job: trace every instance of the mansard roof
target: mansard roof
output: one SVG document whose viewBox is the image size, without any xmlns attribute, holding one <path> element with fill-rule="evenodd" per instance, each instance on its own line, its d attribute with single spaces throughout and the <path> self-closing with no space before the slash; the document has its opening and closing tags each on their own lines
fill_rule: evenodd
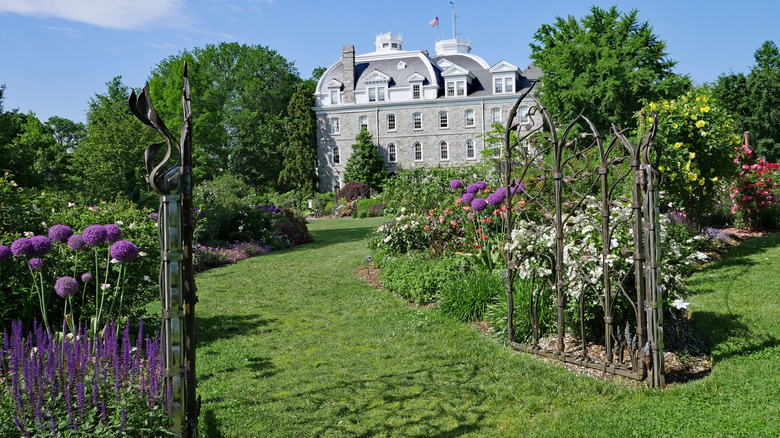
<svg viewBox="0 0 780 438">
<path fill-rule="evenodd" d="M 438 68 L 423 51 L 392 51 L 388 53 L 379 53 L 375 52 L 356 56 L 355 61 L 355 83 L 358 88 L 362 86 L 368 81 L 375 80 L 377 72 L 389 77 L 388 87 L 401 86 L 410 86 L 409 81 L 419 80 L 419 76 L 423 76 L 424 85 L 437 83 Z M 316 92 L 321 93 L 328 88 L 324 85 L 335 79 L 344 83 L 342 59 L 340 59 L 323 74 L 318 84 Z"/>
</svg>

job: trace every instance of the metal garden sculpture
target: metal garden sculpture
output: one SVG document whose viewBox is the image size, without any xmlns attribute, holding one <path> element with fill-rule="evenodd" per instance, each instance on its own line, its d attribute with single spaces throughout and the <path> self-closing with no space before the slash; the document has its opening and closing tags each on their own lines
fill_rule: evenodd
<svg viewBox="0 0 780 438">
<path fill-rule="evenodd" d="M 191 168 L 192 164 L 192 128 L 191 101 L 186 62 L 184 66 L 182 103 L 184 118 L 179 142 L 175 139 L 158 115 L 152 103 L 148 83 L 137 97 L 133 89 L 129 99 L 130 111 L 148 127 L 162 136 L 164 141 L 150 145 L 145 152 L 145 163 L 147 171 L 147 180 L 152 190 L 160 196 L 158 223 L 161 248 L 161 264 L 159 281 L 162 306 L 162 363 L 166 393 L 170 396 L 170 421 L 169 428 L 176 437 L 196 437 L 200 400 L 195 398 L 196 388 L 194 313 L 194 306 L 197 300 L 194 282 L 192 244 L 193 229 Z M 157 154 L 165 146 L 164 157 L 157 162 Z"/>
<path fill-rule="evenodd" d="M 641 380 L 650 376 L 649 383 L 654 387 L 664 387 L 662 293 L 659 287 L 660 269 L 659 261 L 658 186 L 660 175 L 651 157 L 658 119 L 654 117 L 639 145 L 635 146 L 613 124 L 608 144 L 589 120 L 581 114 L 565 127 L 556 125 L 547 111 L 536 99 L 528 114 L 529 125 L 517 123 L 518 108 L 531 91 L 532 87 L 512 107 L 505 131 L 504 157 L 507 212 L 516 211 L 506 216 L 508 275 L 508 339 L 513 348 L 610 373 Z M 515 338 L 515 283 L 519 278 L 531 289 L 523 297 L 531 329 L 524 339 Z M 603 352 L 595 356 L 586 343 L 595 336 L 587 330 L 585 309 L 590 304 L 603 314 Z M 540 308 L 545 302 L 554 305 L 557 336 L 543 346 L 540 330 Z M 600 248 L 572 236 L 578 226 L 597 232 Z M 531 242 L 547 239 L 548 251 L 543 254 L 517 243 L 526 237 Z M 617 243 L 616 230 L 630 228 L 633 242 Z M 628 183 L 631 198 L 616 195 Z M 578 135 L 572 135 L 578 124 L 586 129 Z M 566 321 L 567 307 L 574 316 L 574 321 Z M 522 220 L 524 236 L 515 229 Z M 524 193 L 517 189 L 519 180 L 525 184 Z M 518 196 L 522 196 L 522 207 L 517 207 Z M 629 258 L 634 269 L 627 267 Z"/>
</svg>

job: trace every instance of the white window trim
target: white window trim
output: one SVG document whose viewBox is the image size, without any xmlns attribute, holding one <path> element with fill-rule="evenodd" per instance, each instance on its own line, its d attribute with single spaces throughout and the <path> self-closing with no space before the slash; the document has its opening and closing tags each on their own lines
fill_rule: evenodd
<svg viewBox="0 0 780 438">
<path fill-rule="evenodd" d="M 397 118 L 395 114 L 387 114 L 386 118 L 387 124 L 387 131 L 392 132 L 396 131 L 397 129 Z M 393 125 L 392 129 L 390 126 L 390 117 L 394 118 L 392 123 Z"/>
<path fill-rule="evenodd" d="M 359 130 L 363 130 L 362 129 L 364 125 L 368 131 L 369 127 L 369 120 L 368 116 L 364 115 L 359 117 Z M 364 120 L 365 120 L 365 125 L 361 122 Z"/>
<path fill-rule="evenodd" d="M 424 152 L 422 144 L 419 142 L 415 142 L 412 149 L 413 155 L 413 161 L 417 162 L 421 162 L 424 161 Z M 417 146 L 419 146 L 420 156 L 419 160 L 417 157 Z"/>
<path fill-rule="evenodd" d="M 329 119 L 329 133 L 332 135 L 339 135 L 340 133 L 340 122 L 338 117 L 334 117 Z"/>
<path fill-rule="evenodd" d="M 397 147 L 394 143 L 390 143 L 387 147 L 388 155 L 387 154 L 388 160 L 388 162 L 394 163 L 397 162 Z"/>
<path fill-rule="evenodd" d="M 495 108 L 491 108 L 491 114 L 490 112 L 491 121 L 491 125 L 495 123 L 503 123 L 502 110 L 502 109 L 498 107 L 493 107 Z M 494 114 L 497 109 L 498 119 L 496 122 L 496 118 Z"/>
<path fill-rule="evenodd" d="M 412 114 L 412 126 L 414 131 L 418 131 L 423 130 L 423 126 L 422 113 L 420 112 L 416 112 Z M 420 127 L 415 127 L 415 115 L 419 115 L 420 125 Z"/>
<path fill-rule="evenodd" d="M 475 110 L 471 109 L 466 109 L 464 112 L 464 126 L 468 128 L 471 128 L 476 127 L 475 112 Z M 471 124 L 468 123 L 469 120 L 468 113 L 471 112 Z"/>
<path fill-rule="evenodd" d="M 335 165 L 339 165 L 341 164 L 340 155 L 340 149 L 338 146 L 334 146 L 331 150 L 331 160 L 334 166 Z"/>
<path fill-rule="evenodd" d="M 422 98 L 422 84 L 420 83 L 413 83 L 415 84 L 411 84 L 411 88 L 412 98 L 414 100 L 418 100 Z M 415 97 L 415 87 L 417 87 L 417 97 Z"/>
<path fill-rule="evenodd" d="M 469 160 L 476 160 L 476 145 L 473 139 L 468 139 L 466 142 L 466 159 Z M 472 156 L 469 156 L 469 143 L 471 143 L 472 152 Z"/>
<path fill-rule="evenodd" d="M 449 161 L 449 155 L 450 157 L 449 150 L 449 144 L 445 141 L 441 141 L 439 145 L 440 146 L 439 151 L 439 157 L 440 161 Z M 446 154 L 446 157 L 442 156 Z"/>
<path fill-rule="evenodd" d="M 387 87 L 384 85 L 373 85 L 366 87 L 366 92 L 367 98 L 369 102 L 381 102 L 386 101 L 387 97 Z M 373 90 L 374 94 L 374 100 L 371 99 L 371 94 Z"/>
<path fill-rule="evenodd" d="M 446 80 L 445 83 L 445 97 L 461 97 L 466 95 L 466 89 L 467 85 L 465 80 Z M 463 91 L 463 95 L 458 93 L 459 89 Z M 452 85 L 452 89 L 450 89 L 450 85 Z M 459 88 L 460 85 L 463 88 Z"/>
<path fill-rule="evenodd" d="M 449 118 L 448 111 L 439 111 L 438 113 L 439 125 L 439 129 L 449 129 Z"/>
</svg>

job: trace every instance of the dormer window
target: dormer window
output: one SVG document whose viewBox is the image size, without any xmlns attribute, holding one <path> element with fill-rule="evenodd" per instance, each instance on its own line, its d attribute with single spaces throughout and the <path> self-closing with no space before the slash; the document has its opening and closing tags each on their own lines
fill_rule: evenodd
<svg viewBox="0 0 780 438">
<path fill-rule="evenodd" d="M 514 77 L 495 77 L 494 80 L 494 94 L 500 94 L 513 93 L 515 92 L 514 81 L 515 81 Z"/>
<path fill-rule="evenodd" d="M 419 84 L 413 84 L 412 87 L 412 95 L 413 99 L 420 99 L 421 95 L 421 85 Z"/>
<path fill-rule="evenodd" d="M 423 84 L 426 79 L 426 77 L 416 71 L 406 78 L 406 79 L 410 86 L 411 96 L 412 99 L 423 99 L 423 89 L 422 91 Z"/>
<path fill-rule="evenodd" d="M 335 105 L 339 103 L 339 98 L 338 100 L 339 95 L 338 94 L 338 90 L 333 89 L 329 91 L 330 97 L 330 104 Z"/>
<path fill-rule="evenodd" d="M 463 97 L 467 95 L 469 85 L 475 77 L 470 71 L 455 64 L 451 64 L 446 70 L 442 72 L 442 76 L 445 82 L 445 97 Z"/>
<path fill-rule="evenodd" d="M 369 102 L 380 101 L 385 101 L 385 86 L 371 86 L 367 87 L 368 93 L 368 98 Z"/>
<path fill-rule="evenodd" d="M 493 86 L 494 94 L 508 94 L 516 92 L 516 82 L 520 73 L 520 69 L 516 66 L 506 61 L 502 60 L 491 68 L 489 70 L 493 78 Z"/>
</svg>

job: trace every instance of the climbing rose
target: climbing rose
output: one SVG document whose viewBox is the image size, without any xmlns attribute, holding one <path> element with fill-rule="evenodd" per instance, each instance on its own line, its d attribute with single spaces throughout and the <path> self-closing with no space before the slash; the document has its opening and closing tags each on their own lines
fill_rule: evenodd
<svg viewBox="0 0 780 438">
<path fill-rule="evenodd" d="M 93 246 L 101 244 L 106 241 L 107 232 L 106 228 L 102 225 L 91 225 L 84 230 L 83 235 L 83 240 L 89 245 Z"/>
<path fill-rule="evenodd" d="M 58 295 L 63 298 L 75 295 L 77 292 L 79 287 L 76 279 L 72 277 L 67 276 L 63 276 L 58 279 L 55 284 L 55 290 Z"/>
<path fill-rule="evenodd" d="M 130 242 L 125 240 L 121 240 L 113 244 L 110 250 L 111 257 L 122 263 L 127 263 L 132 262 L 136 260 L 138 256 L 138 248 L 134 244 Z"/>
<path fill-rule="evenodd" d="M 107 232 L 106 239 L 107 242 L 112 243 L 117 242 L 121 237 L 122 233 L 119 227 L 115 224 L 109 224 L 104 226 Z"/>
<path fill-rule="evenodd" d="M 62 243 L 66 243 L 69 237 L 73 236 L 73 232 L 71 228 L 65 225 L 58 224 L 51 227 L 48 231 L 48 235 L 51 240 L 57 242 Z"/>
<path fill-rule="evenodd" d="M 29 239 L 31 247 L 30 255 L 37 257 L 41 257 L 47 254 L 51 249 L 51 242 L 48 237 L 42 236 L 34 236 Z"/>
</svg>

